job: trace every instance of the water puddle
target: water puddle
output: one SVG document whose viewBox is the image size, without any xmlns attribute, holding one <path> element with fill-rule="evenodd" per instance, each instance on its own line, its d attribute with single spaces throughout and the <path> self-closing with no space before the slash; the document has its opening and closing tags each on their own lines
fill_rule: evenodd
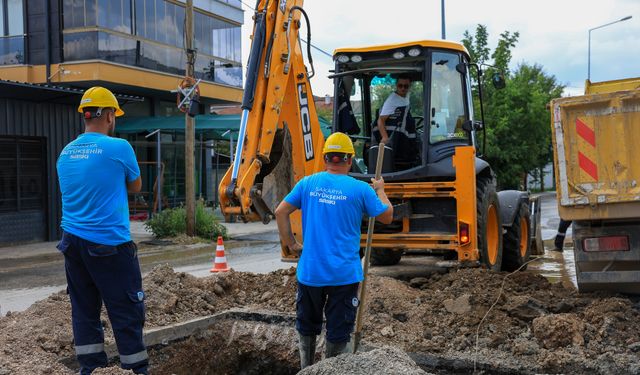
<svg viewBox="0 0 640 375">
<path fill-rule="evenodd" d="M 551 246 L 545 245 L 545 254 L 539 257 L 539 260 L 531 263 L 528 267 L 528 271 L 538 273 L 546 278 L 552 283 L 561 282 L 565 288 L 573 288 L 577 289 L 577 283 L 574 259 L 573 245 L 565 245 L 564 251 L 560 252 L 551 250 Z"/>
</svg>

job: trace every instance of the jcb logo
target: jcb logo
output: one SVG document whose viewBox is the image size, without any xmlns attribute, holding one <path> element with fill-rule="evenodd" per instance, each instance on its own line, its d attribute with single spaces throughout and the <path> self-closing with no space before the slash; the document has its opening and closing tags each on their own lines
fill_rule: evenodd
<svg viewBox="0 0 640 375">
<path fill-rule="evenodd" d="M 311 127 L 308 104 L 308 96 L 306 90 L 306 85 L 302 83 L 298 85 L 299 110 L 301 121 L 301 125 L 305 155 L 306 160 L 308 161 L 314 158 L 314 152 L 312 138 Z"/>
</svg>

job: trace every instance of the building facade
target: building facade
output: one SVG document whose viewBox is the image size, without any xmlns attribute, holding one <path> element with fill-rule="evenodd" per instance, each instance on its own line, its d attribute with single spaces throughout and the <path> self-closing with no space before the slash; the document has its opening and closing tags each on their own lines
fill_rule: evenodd
<svg viewBox="0 0 640 375">
<path fill-rule="evenodd" d="M 3 228 L 33 226 L 34 219 L 40 225 L 36 235 L 21 234 L 19 229 L 0 238 L 0 244 L 57 239 L 60 206 L 52 202 L 59 200 L 55 163 L 60 146 L 74 139 L 82 130 L 80 117 L 74 110 L 84 89 L 97 85 L 109 88 L 120 98 L 127 117 L 158 117 L 182 115 L 176 105 L 176 89 L 184 77 L 186 68 L 185 37 L 185 0 L 0 0 L 0 74 L 2 97 L 0 104 L 0 147 L 3 153 L 0 177 L 11 175 L 14 180 L 0 178 L 0 199 L 8 198 L 4 205 L 0 201 L 0 223 Z M 211 105 L 234 105 L 242 100 L 241 31 L 243 13 L 240 0 L 194 0 L 194 21 L 195 77 L 202 80 L 199 87 L 203 111 Z M 37 149 L 42 153 L 35 183 L 43 185 L 36 188 L 31 181 L 20 182 L 21 163 L 32 159 L 23 156 Z M 140 163 L 148 164 L 157 160 L 154 148 L 133 143 Z M 29 94 L 14 99 L 12 93 L 16 84 Z M 37 215 L 28 204 L 37 204 Z M 54 104 L 51 100 L 51 90 L 56 92 Z M 142 134 L 135 137 L 132 141 L 145 139 Z M 148 175 L 149 185 L 153 185 L 154 177 Z"/>
<path fill-rule="evenodd" d="M 0 0 L 0 79 L 32 83 L 47 83 L 84 89 L 100 83 L 116 92 L 144 97 L 145 101 L 132 107 L 129 111 L 134 115 L 169 115 L 175 113 L 175 95 L 170 92 L 176 89 L 185 73 L 186 59 L 184 48 L 185 32 L 184 27 L 185 1 L 162 0 Z M 194 0 L 194 47 L 196 51 L 195 76 L 201 79 L 200 94 L 205 104 L 227 104 L 239 102 L 242 94 L 241 39 L 240 33 L 243 16 L 239 0 Z"/>
</svg>

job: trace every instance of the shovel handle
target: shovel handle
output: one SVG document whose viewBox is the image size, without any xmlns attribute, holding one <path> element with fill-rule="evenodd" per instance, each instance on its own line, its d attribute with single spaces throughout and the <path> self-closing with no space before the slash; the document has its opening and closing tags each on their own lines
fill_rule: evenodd
<svg viewBox="0 0 640 375">
<path fill-rule="evenodd" d="M 367 278 L 370 260 L 372 239 L 375 223 L 375 217 L 370 217 L 368 221 L 368 226 L 364 259 L 363 271 L 364 277 L 359 290 L 359 302 L 357 310 L 355 326 L 355 330 L 353 338 L 352 353 L 356 353 L 361 339 L 362 323 L 364 312 L 365 298 L 366 294 Z M 384 157 L 384 143 L 380 143 L 378 147 L 378 152 L 375 171 L 375 179 L 380 179 Z"/>
</svg>

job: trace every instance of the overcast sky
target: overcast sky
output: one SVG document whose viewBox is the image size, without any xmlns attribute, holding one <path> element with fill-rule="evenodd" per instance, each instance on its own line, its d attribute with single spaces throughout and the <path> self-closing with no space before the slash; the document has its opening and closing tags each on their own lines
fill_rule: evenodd
<svg viewBox="0 0 640 375">
<path fill-rule="evenodd" d="M 591 82 L 640 76 L 640 0 L 461 0 L 445 0 L 446 39 L 460 42 L 466 29 L 473 34 L 478 24 L 486 25 L 490 36 L 489 46 L 494 49 L 500 33 L 507 31 L 520 33 L 519 41 L 513 51 L 512 68 L 523 62 L 542 65 L 547 74 L 554 75 L 559 82 L 567 86 L 566 94 L 582 94 L 587 76 L 588 46 L 588 30 L 628 16 L 633 18 L 591 32 Z M 441 38 L 441 0 L 306 0 L 304 6 L 311 19 L 312 44 L 330 53 L 336 48 L 361 46 Z M 312 79 L 313 94 L 319 96 L 333 93 L 332 82 L 326 78 L 333 66 L 331 59 L 318 52 L 312 51 L 317 76 Z M 245 22 L 242 33 L 243 63 L 246 63 L 250 44 L 253 11 L 244 4 Z M 248 4 L 255 4 L 250 0 L 243 0 Z M 306 39 L 306 31 L 303 26 L 303 35 Z"/>
</svg>

